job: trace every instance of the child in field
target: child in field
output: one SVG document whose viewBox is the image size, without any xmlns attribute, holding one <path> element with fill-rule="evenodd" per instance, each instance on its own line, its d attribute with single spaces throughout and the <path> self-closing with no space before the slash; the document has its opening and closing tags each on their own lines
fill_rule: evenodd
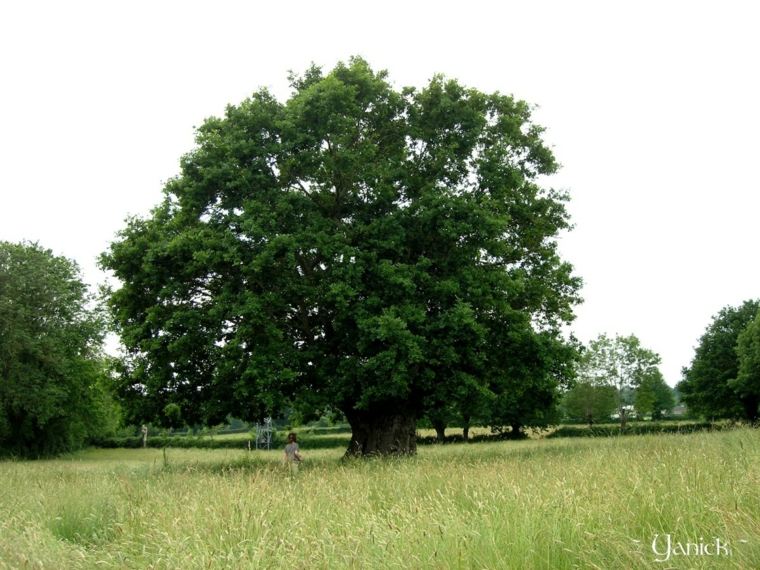
<svg viewBox="0 0 760 570">
<path fill-rule="evenodd" d="M 296 433 L 292 432 L 288 434 L 287 443 L 285 447 L 285 461 L 289 466 L 291 475 L 297 475 L 299 463 L 302 459 L 297 442 L 297 438 Z"/>
</svg>

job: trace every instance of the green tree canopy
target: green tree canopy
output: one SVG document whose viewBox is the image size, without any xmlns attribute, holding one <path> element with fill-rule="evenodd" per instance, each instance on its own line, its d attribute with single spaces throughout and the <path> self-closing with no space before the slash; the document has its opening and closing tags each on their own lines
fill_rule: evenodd
<svg viewBox="0 0 760 570">
<path fill-rule="evenodd" d="M 618 413 L 621 421 L 621 427 L 625 426 L 629 406 L 634 403 L 627 398 L 650 375 L 660 374 L 658 367 L 661 361 L 658 354 L 642 346 L 640 340 L 634 335 L 624 336 L 616 335 L 614 339 L 602 334 L 590 342 L 580 361 L 578 375 L 579 380 L 595 385 L 610 385 L 616 389 Z"/>
<path fill-rule="evenodd" d="M 739 361 L 739 368 L 737 378 L 728 382 L 743 404 L 746 418 L 753 422 L 758 420 L 760 401 L 760 311 L 739 335 L 736 349 Z"/>
<path fill-rule="evenodd" d="M 537 178 L 558 168 L 526 103 L 498 93 L 485 94 L 436 75 L 423 89 L 394 89 L 383 72 L 375 72 L 358 57 L 325 75 L 317 66 L 292 79 L 293 95 L 283 104 L 263 90 L 198 128 L 197 148 L 182 159 L 180 175 L 165 185 L 165 198 L 148 219 L 132 219 L 101 261 L 122 283 L 109 302 L 128 353 L 121 391 L 139 413 L 150 419 L 161 418 L 168 402 L 179 404 L 184 421 L 215 422 L 228 415 L 252 420 L 295 400 L 313 407 L 330 405 L 343 411 L 352 426 L 352 453 L 413 453 L 415 420 L 427 411 L 429 403 L 453 400 L 466 382 L 487 390 L 512 382 L 517 388 L 537 370 L 540 378 L 553 378 L 565 356 L 559 328 L 572 319 L 579 281 L 557 253 L 556 236 L 569 226 L 564 194 L 537 185 Z"/>
<path fill-rule="evenodd" d="M 576 382 L 564 396 L 562 402 L 566 415 L 572 419 L 585 421 L 590 425 L 601 420 L 608 420 L 617 406 L 617 391 L 612 385 L 595 385 L 587 381 Z"/>
<path fill-rule="evenodd" d="M 635 409 L 640 416 L 649 415 L 655 420 L 662 417 L 663 412 L 669 412 L 675 405 L 675 399 L 673 391 L 667 384 L 659 370 L 653 370 L 652 372 L 644 376 L 635 391 L 634 400 Z"/>
<path fill-rule="evenodd" d="M 104 367 L 100 352 L 102 336 L 102 320 L 88 307 L 91 300 L 75 263 L 35 244 L 17 244 L 0 241 L 0 449 L 16 454 L 31 456 L 45 455 L 75 448 L 83 444 L 87 437 L 100 434 L 113 417 L 114 410 L 103 384 Z"/>
<path fill-rule="evenodd" d="M 757 413 L 757 401 L 750 392 L 737 391 L 731 381 L 736 380 L 739 374 L 739 357 L 737 353 L 737 345 L 739 336 L 755 317 L 760 309 L 760 300 L 749 300 L 737 307 L 725 306 L 713 319 L 700 339 L 690 366 L 683 369 L 683 378 L 678 386 L 684 402 L 692 411 L 705 417 L 728 418 L 754 418 Z"/>
</svg>

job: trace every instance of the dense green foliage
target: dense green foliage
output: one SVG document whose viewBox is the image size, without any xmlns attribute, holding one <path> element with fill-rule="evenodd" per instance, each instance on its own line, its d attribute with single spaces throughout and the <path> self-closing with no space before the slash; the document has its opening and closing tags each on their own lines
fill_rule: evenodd
<svg viewBox="0 0 760 570">
<path fill-rule="evenodd" d="M 664 414 L 668 414 L 675 405 L 675 397 L 672 389 L 668 386 L 659 370 L 654 370 L 642 378 L 635 392 L 634 399 L 634 405 L 639 417 L 648 416 L 655 420 L 660 419 Z"/>
<path fill-rule="evenodd" d="M 760 403 L 760 311 L 756 316 L 739 335 L 736 349 L 739 361 L 739 368 L 737 377 L 734 381 L 730 381 L 730 385 L 744 404 L 747 419 L 751 421 L 757 421 L 759 412 L 758 407 Z"/>
<path fill-rule="evenodd" d="M 708 418 L 756 418 L 758 411 L 758 400 L 752 391 L 743 390 L 744 383 L 734 384 L 739 375 L 739 356 L 737 352 L 737 346 L 740 335 L 755 318 L 760 308 L 760 301 L 748 300 L 738 307 L 725 306 L 713 319 L 700 339 L 690 366 L 683 369 L 683 379 L 679 385 L 684 403 L 694 412 Z"/>
<path fill-rule="evenodd" d="M 447 402 L 463 416 L 472 414 L 463 407 L 475 394 L 496 402 L 499 422 L 514 426 L 546 423 L 554 408 L 559 384 L 567 378 L 574 352 L 563 340 L 559 328 L 572 319 L 579 281 L 557 254 L 556 236 L 569 227 L 564 194 L 538 186 L 537 177 L 555 172 L 557 165 L 525 103 L 501 94 L 485 94 L 436 75 L 424 89 L 394 90 L 383 72 L 374 72 L 362 59 L 353 59 L 325 75 L 316 66 L 292 80 L 293 94 L 283 105 L 263 90 L 198 129 L 197 148 L 181 160 L 182 173 L 165 186 L 165 198 L 148 219 L 132 219 L 101 261 L 123 284 L 111 297 L 112 314 L 128 352 L 120 388 L 134 423 L 144 418 L 169 423 L 168 409 L 188 423 L 216 423 L 228 415 L 253 420 L 288 405 L 300 410 L 330 406 L 343 412 L 354 430 L 355 452 L 413 452 L 415 419 Z"/>
<path fill-rule="evenodd" d="M 105 368 L 100 352 L 102 321 L 87 307 L 91 299 L 74 263 L 37 245 L 0 242 L 0 451 L 13 454 L 39 456 L 76 448 L 82 445 L 88 437 L 100 434 L 118 420 L 118 414 L 104 385 Z"/>
<path fill-rule="evenodd" d="M 615 387 L 607 384 L 596 385 L 586 381 L 578 381 L 563 397 L 562 404 L 566 415 L 571 419 L 586 421 L 590 425 L 608 420 L 617 406 L 617 392 Z"/>
<path fill-rule="evenodd" d="M 646 378 L 657 376 L 661 377 L 658 366 L 661 360 L 658 354 L 642 346 L 639 339 L 634 335 L 624 336 L 616 335 L 614 339 L 602 334 L 591 342 L 582 356 L 578 368 L 578 379 L 597 386 L 602 385 L 612 386 L 616 390 L 617 410 L 620 417 L 621 426 L 625 426 L 629 408 L 633 403 L 633 396 L 636 390 Z"/>
</svg>

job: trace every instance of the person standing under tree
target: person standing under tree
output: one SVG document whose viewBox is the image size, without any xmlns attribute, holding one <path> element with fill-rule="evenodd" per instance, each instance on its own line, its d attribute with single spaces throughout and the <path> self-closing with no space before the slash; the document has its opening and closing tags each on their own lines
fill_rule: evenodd
<svg viewBox="0 0 760 570">
<path fill-rule="evenodd" d="M 297 442 L 297 435 L 293 432 L 289 432 L 287 439 L 288 443 L 285 447 L 285 460 L 289 467 L 291 475 L 297 475 L 299 464 L 302 460 Z"/>
</svg>

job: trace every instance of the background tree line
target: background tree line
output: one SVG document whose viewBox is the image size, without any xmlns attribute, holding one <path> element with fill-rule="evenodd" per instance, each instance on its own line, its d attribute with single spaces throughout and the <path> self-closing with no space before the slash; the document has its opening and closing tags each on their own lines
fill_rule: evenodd
<svg viewBox="0 0 760 570">
<path fill-rule="evenodd" d="M 624 427 L 629 416 L 634 413 L 640 418 L 660 419 L 671 411 L 675 404 L 674 391 L 666 383 L 658 367 L 661 360 L 658 354 L 642 346 L 636 335 L 610 337 L 603 334 L 585 346 L 575 342 L 575 357 L 572 375 L 556 399 L 544 407 L 542 417 L 545 421 L 526 424 L 532 427 L 544 427 L 549 424 L 555 424 L 564 419 L 582 421 L 589 423 L 608 422 L 615 415 Z M 431 427 L 435 428 L 439 440 L 443 441 L 446 426 L 462 426 L 466 441 L 468 428 L 473 424 L 500 428 L 498 408 L 494 409 L 493 401 L 487 398 L 465 400 L 466 406 L 465 412 L 456 399 L 426 415 Z M 513 437 L 520 437 L 519 427 L 513 431 Z"/>
</svg>

